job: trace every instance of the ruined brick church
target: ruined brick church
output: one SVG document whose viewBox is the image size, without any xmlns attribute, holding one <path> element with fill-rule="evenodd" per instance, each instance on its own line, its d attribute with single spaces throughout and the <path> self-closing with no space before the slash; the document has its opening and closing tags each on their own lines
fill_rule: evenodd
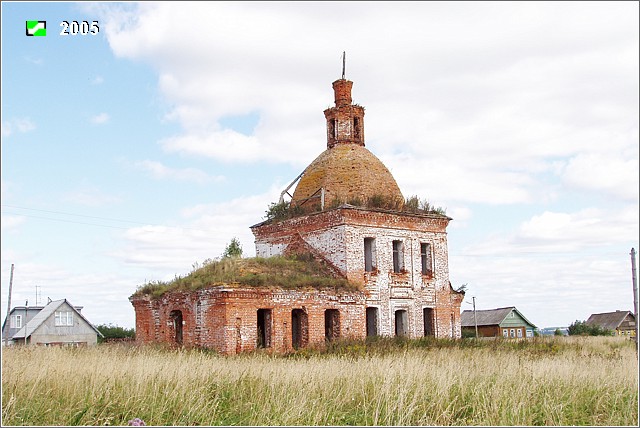
<svg viewBox="0 0 640 428">
<path fill-rule="evenodd" d="M 449 277 L 446 227 L 451 219 L 441 212 L 406 210 L 404 198 L 393 176 L 380 160 L 365 147 L 364 128 L 364 108 L 351 102 L 352 82 L 343 78 L 333 82 L 335 106 L 324 111 L 327 128 L 327 147 L 282 194 L 290 195 L 289 209 L 297 214 L 283 218 L 271 218 L 250 227 L 255 237 L 256 256 L 263 258 L 301 253 L 311 254 L 331 268 L 333 274 L 360 286 L 357 290 L 299 288 L 287 289 L 270 286 L 257 287 L 237 284 L 216 284 L 196 290 L 170 290 L 159 296 L 137 292 L 130 297 L 136 316 L 136 341 L 143 343 L 161 342 L 210 348 L 226 355 L 263 348 L 281 352 L 340 338 L 364 338 L 377 335 L 419 337 L 460 338 L 460 307 L 465 293 L 452 289 Z M 292 195 L 287 192 L 293 184 L 297 184 Z"/>
</svg>

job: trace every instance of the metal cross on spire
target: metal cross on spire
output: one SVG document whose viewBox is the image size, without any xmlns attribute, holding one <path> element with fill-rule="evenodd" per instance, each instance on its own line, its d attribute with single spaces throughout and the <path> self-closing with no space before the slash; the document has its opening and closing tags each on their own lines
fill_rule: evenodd
<svg viewBox="0 0 640 428">
<path fill-rule="evenodd" d="M 343 51 L 342 66 L 342 78 L 344 81 L 345 77 L 345 67 L 346 53 L 347 52 Z"/>
</svg>

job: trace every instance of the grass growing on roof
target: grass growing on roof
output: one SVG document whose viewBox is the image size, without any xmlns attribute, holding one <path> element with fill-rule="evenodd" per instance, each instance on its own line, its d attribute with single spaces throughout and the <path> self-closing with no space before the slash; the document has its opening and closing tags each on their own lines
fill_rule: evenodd
<svg viewBox="0 0 640 428">
<path fill-rule="evenodd" d="M 219 260 L 207 260 L 200 266 L 196 263 L 193 270 L 186 276 L 176 276 L 172 281 L 152 281 L 140 286 L 133 296 L 147 295 L 158 297 L 169 291 L 183 291 L 196 290 L 218 285 L 236 285 L 258 287 L 275 287 L 289 289 L 302 289 L 306 288 L 325 289 L 337 289 L 345 291 L 360 291 L 360 286 L 340 277 L 336 277 L 327 265 L 315 259 L 311 255 L 303 254 L 289 257 L 279 256 L 264 258 L 259 257 L 249 258 L 223 258 Z"/>
</svg>

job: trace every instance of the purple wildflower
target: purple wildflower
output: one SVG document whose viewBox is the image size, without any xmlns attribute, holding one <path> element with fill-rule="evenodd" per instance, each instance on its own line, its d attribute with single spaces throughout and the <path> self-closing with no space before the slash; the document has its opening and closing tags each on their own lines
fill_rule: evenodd
<svg viewBox="0 0 640 428">
<path fill-rule="evenodd" d="M 139 418 L 135 418 L 133 419 L 128 421 L 128 425 L 131 426 L 146 426 L 145 422 L 141 419 Z"/>
</svg>

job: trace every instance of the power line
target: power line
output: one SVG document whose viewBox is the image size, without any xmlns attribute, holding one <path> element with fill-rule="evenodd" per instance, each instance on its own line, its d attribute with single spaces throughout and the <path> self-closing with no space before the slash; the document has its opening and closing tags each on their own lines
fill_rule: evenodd
<svg viewBox="0 0 640 428">
<path fill-rule="evenodd" d="M 0 206 L 5 207 L 34 211 L 50 213 L 67 215 L 79 217 L 99 219 L 104 220 L 120 222 L 132 223 L 145 225 L 149 223 L 146 223 L 136 221 L 108 218 L 95 216 L 91 216 L 71 213 L 59 211 L 55 211 L 39 209 L 30 208 L 11 205 L 3 204 Z"/>
<path fill-rule="evenodd" d="M 81 222 L 70 220 L 52 218 L 25 214 L 9 212 L 5 212 L 5 214 L 12 214 L 24 217 L 34 218 L 62 222 L 68 223 L 88 225 L 102 227 L 118 229 L 126 230 L 129 228 L 124 227 L 105 225 L 101 224 Z"/>
<path fill-rule="evenodd" d="M 85 218 L 136 224 L 146 226 L 159 227 L 163 227 L 181 230 L 186 230 L 197 231 L 205 233 L 211 231 L 200 229 L 184 227 L 160 225 L 128 220 L 115 219 L 111 218 L 84 215 L 65 212 L 38 209 L 2 204 L 1 207 L 9 207 L 19 209 L 41 212 L 66 215 Z M 129 227 L 118 226 L 103 224 L 82 222 L 73 220 L 39 216 L 7 211 L 5 209 L 4 214 L 10 214 L 25 217 L 41 219 L 69 223 L 86 225 L 124 230 L 129 230 Z"/>
<path fill-rule="evenodd" d="M 613 251 L 591 252 L 589 247 L 584 249 L 578 249 L 563 251 L 546 251 L 542 250 L 536 251 L 527 251 L 509 250 L 509 254 L 499 253 L 489 253 L 485 254 L 473 253 L 449 253 L 449 258 L 457 257 L 464 258 L 488 258 L 492 259 L 507 258 L 513 259 L 521 256 L 524 257 L 535 256 L 546 257 L 565 256 L 569 257 L 573 256 L 583 258 L 585 257 L 585 251 L 587 251 L 587 255 L 596 257 L 609 256 L 619 256 L 621 252 Z"/>
</svg>

